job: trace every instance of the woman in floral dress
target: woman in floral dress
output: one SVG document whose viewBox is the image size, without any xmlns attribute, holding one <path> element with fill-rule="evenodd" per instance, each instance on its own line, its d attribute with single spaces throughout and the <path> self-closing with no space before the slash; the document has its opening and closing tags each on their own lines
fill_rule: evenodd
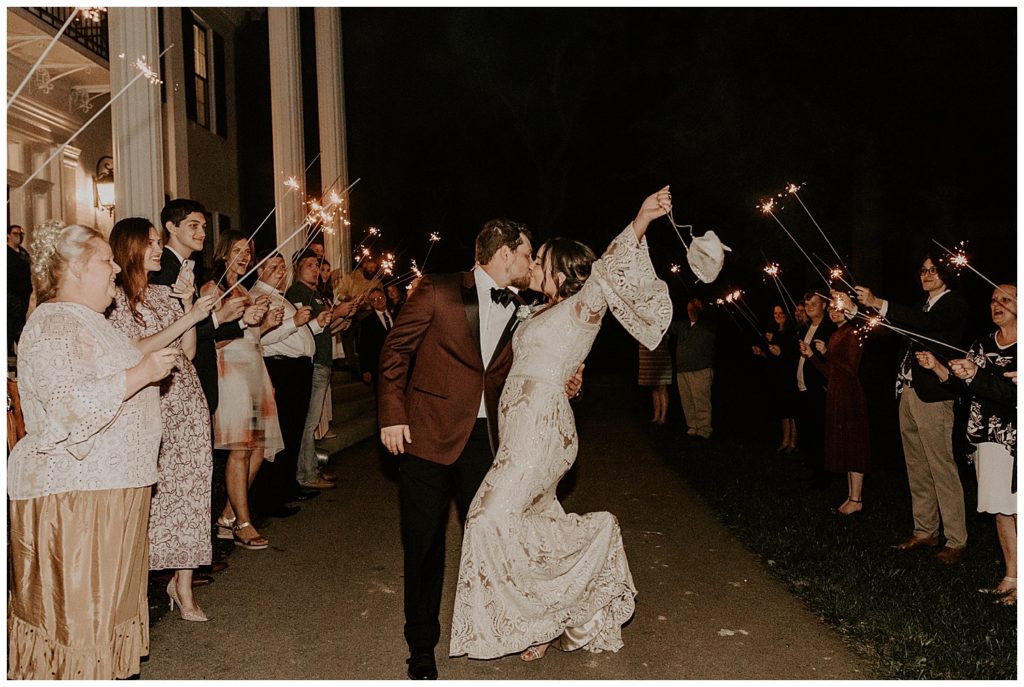
<svg viewBox="0 0 1024 687">
<path fill-rule="evenodd" d="M 182 619 L 205 622 L 206 616 L 194 600 L 191 585 L 194 568 L 211 563 L 212 554 L 209 533 L 212 462 L 209 415 L 199 380 L 191 361 L 195 351 L 195 325 L 209 315 L 214 298 L 205 296 L 193 303 L 194 287 L 187 279 L 172 286 L 148 285 L 148 275 L 159 271 L 163 246 L 158 232 L 147 219 L 127 218 L 116 223 L 111 232 L 110 242 L 115 262 L 121 267 L 113 307 L 108 316 L 112 325 L 127 336 L 143 354 L 169 345 L 181 351 L 175 371 L 161 383 L 160 399 L 162 434 L 158 464 L 159 480 L 151 501 L 149 525 L 149 566 L 151 570 L 174 569 L 175 573 L 166 587 L 172 610 L 177 603 Z"/>
</svg>

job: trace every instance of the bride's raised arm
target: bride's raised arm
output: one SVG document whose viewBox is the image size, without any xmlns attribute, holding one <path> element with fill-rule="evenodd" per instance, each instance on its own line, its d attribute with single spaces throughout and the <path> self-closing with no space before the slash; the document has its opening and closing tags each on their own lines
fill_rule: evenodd
<svg viewBox="0 0 1024 687">
<path fill-rule="evenodd" d="M 601 258 L 593 263 L 590 276 L 578 294 L 575 309 L 576 316 L 594 324 L 599 323 L 606 309 L 610 309 L 626 330 L 649 349 L 654 350 L 660 342 L 671 321 L 672 307 L 667 284 L 658 278 L 650 259 L 645 234 L 650 222 L 667 214 L 671 209 L 671 195 L 667 186 L 645 199 L 634 221 L 618 236 L 613 240 Z"/>
</svg>

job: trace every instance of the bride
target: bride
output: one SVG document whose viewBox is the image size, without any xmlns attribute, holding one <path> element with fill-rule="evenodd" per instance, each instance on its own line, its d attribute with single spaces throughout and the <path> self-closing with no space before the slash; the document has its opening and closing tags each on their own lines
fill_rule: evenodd
<svg viewBox="0 0 1024 687">
<path fill-rule="evenodd" d="M 519 326 L 513 338 L 514 361 L 498 404 L 500 445 L 494 461 L 470 507 L 466 522 L 452 628 L 450 655 L 487 659 L 518 652 L 525 661 L 540 659 L 550 644 L 561 650 L 616 651 L 622 646 L 621 627 L 633 614 L 635 591 L 616 518 L 611 513 L 566 514 L 556 497 L 557 483 L 573 464 L 578 449 L 573 414 L 565 394 L 565 383 L 589 352 L 608 308 L 630 333 L 653 351 L 671 322 L 672 309 L 667 285 L 656 277 L 643 237 L 650 222 L 672 210 L 668 185 L 645 200 L 636 218 L 611 244 L 599 260 L 587 246 L 569 239 L 553 238 L 540 248 L 531 270 L 531 289 L 545 294 L 548 304 Z"/>
</svg>

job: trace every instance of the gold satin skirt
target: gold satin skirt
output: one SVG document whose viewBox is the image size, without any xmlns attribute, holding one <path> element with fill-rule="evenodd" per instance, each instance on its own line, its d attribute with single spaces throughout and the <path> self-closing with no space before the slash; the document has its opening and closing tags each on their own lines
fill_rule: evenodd
<svg viewBox="0 0 1024 687">
<path fill-rule="evenodd" d="M 140 657 L 149 654 L 149 624 L 147 598 L 148 546 L 147 530 L 152 487 L 70 492 L 10 502 L 11 575 L 9 581 L 8 642 L 8 679 L 122 679 L 140 672 Z"/>
</svg>

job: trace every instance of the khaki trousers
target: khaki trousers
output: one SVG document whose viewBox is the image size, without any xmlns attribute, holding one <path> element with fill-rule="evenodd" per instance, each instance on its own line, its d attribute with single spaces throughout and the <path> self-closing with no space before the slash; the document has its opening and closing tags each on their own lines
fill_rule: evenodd
<svg viewBox="0 0 1024 687">
<path fill-rule="evenodd" d="M 677 372 L 677 383 L 689 434 L 693 434 L 708 438 L 712 432 L 711 388 L 713 379 L 713 368 L 707 368 L 702 370 Z"/>
<path fill-rule="evenodd" d="M 961 548 L 967 544 L 964 495 L 952 451 L 953 401 L 926 403 L 921 401 L 913 389 L 907 386 L 902 392 L 899 407 L 899 421 L 912 502 L 915 537 L 938 537 L 941 522 L 949 548 Z"/>
</svg>

